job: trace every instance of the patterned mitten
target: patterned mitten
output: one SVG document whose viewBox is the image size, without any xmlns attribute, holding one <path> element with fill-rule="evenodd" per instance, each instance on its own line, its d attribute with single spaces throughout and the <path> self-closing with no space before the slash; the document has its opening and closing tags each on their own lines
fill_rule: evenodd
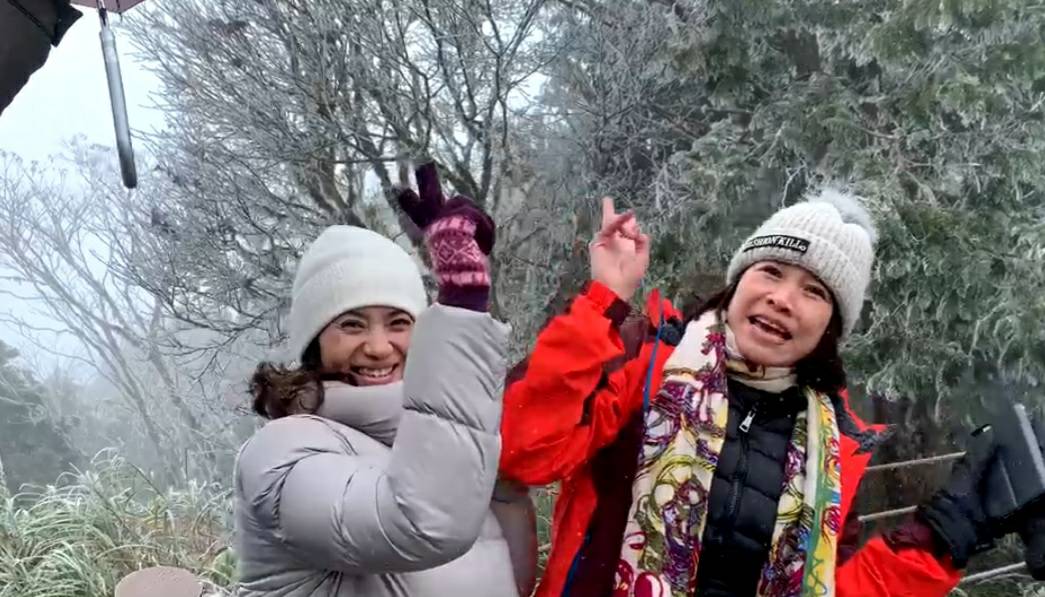
<svg viewBox="0 0 1045 597">
<path fill-rule="evenodd" d="M 430 162 L 418 167 L 415 172 L 421 196 L 407 187 L 397 190 L 397 198 L 404 211 L 423 231 L 430 260 L 438 285 L 438 303 L 482 312 L 487 311 L 491 284 L 488 257 L 495 241 L 495 226 L 493 220 L 469 198 L 458 195 L 446 202 L 442 192 L 435 164 Z"/>
</svg>

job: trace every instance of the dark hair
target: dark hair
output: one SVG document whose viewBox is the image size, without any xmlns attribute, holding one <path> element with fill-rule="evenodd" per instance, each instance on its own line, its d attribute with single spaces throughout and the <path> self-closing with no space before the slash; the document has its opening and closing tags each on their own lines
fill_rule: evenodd
<svg viewBox="0 0 1045 597">
<path fill-rule="evenodd" d="M 313 414 L 320 408 L 324 400 L 323 381 L 341 377 L 323 373 L 318 340 L 313 340 L 306 349 L 299 366 L 289 367 L 283 364 L 264 361 L 257 366 L 249 382 L 249 391 L 253 397 L 253 409 L 258 415 L 270 419 L 276 419 L 295 414 Z"/>
<path fill-rule="evenodd" d="M 834 307 L 830 321 L 825 332 L 812 352 L 795 365 L 798 383 L 834 397 L 847 386 L 847 381 L 843 361 L 839 353 L 839 340 L 842 330 L 842 321 L 837 302 L 832 295 Z M 686 321 L 698 318 L 702 314 L 713 309 L 722 310 L 727 307 L 736 291 L 737 283 L 716 292 L 707 299 L 702 301 L 698 298 L 689 302 L 689 306 L 683 311 Z"/>
</svg>

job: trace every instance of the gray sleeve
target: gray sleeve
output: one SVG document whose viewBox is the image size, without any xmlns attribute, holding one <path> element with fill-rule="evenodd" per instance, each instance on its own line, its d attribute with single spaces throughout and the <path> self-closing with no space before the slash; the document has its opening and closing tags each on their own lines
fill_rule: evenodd
<svg viewBox="0 0 1045 597">
<path fill-rule="evenodd" d="M 435 567 L 459 557 L 473 545 L 488 510 L 496 475 L 500 450 L 499 429 L 508 329 L 487 315 L 438 305 L 423 313 L 416 326 L 404 376 L 404 414 L 386 467 L 363 455 L 345 455 L 352 447 L 315 445 L 316 432 L 308 433 L 293 449 L 303 456 L 270 478 L 278 497 L 273 513 L 281 540 L 310 565 L 355 574 L 409 571 Z M 327 425 L 317 417 L 295 417 L 298 425 Z"/>
</svg>

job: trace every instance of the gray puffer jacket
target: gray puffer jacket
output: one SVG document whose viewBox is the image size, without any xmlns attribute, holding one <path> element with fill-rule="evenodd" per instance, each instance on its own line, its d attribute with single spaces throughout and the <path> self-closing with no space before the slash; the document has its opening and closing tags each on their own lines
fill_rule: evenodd
<svg viewBox="0 0 1045 597">
<path fill-rule="evenodd" d="M 298 415 L 272 421 L 257 432 L 241 449 L 236 466 L 236 517 L 241 597 L 422 597 L 449 596 L 518 597 L 509 551 L 490 504 L 499 459 L 499 429 L 508 329 L 485 314 L 436 305 L 424 312 L 416 324 L 403 384 L 359 389 L 341 384 L 327 385 L 323 407 L 314 415 Z"/>
</svg>

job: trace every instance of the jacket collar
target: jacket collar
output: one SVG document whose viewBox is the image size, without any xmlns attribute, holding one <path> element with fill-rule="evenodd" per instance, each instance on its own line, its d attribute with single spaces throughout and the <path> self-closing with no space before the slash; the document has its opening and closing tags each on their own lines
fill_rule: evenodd
<svg viewBox="0 0 1045 597">
<path fill-rule="evenodd" d="M 329 382 L 324 382 L 324 401 L 315 414 L 319 416 L 339 422 L 389 446 L 393 443 L 403 411 L 403 382 L 398 382 L 381 386 L 358 387 L 340 382 Z"/>
<path fill-rule="evenodd" d="M 674 318 L 681 318 L 682 314 L 668 300 L 663 298 L 659 289 L 653 289 L 649 294 L 646 301 L 645 311 L 654 330 L 660 324 L 662 315 L 665 322 Z"/>
</svg>

